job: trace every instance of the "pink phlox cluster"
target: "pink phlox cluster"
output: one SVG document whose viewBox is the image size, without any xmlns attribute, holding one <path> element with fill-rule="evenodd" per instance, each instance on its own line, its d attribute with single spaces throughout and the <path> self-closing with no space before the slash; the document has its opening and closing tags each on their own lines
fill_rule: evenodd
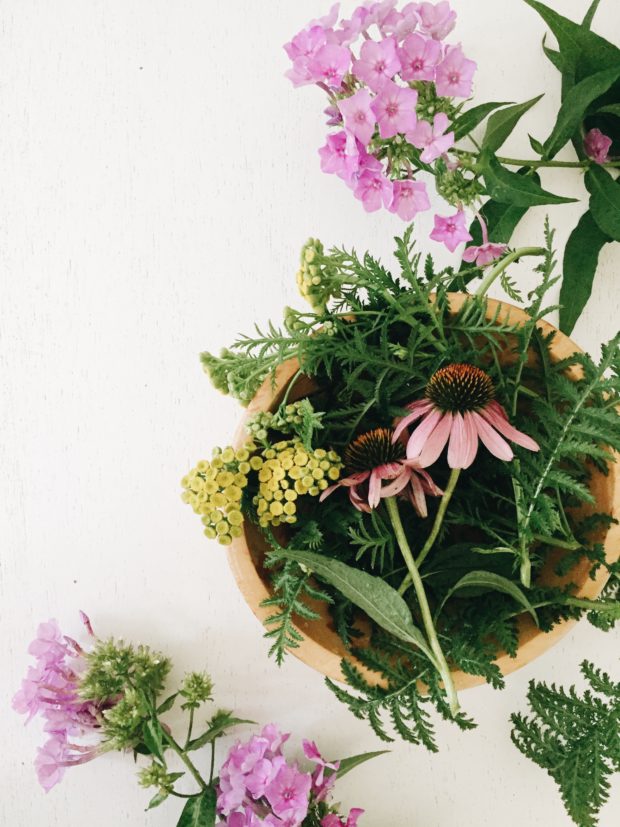
<svg viewBox="0 0 620 827">
<path fill-rule="evenodd" d="M 45 722 L 44 729 L 49 739 L 38 749 L 35 764 L 39 782 L 47 792 L 60 781 L 67 766 L 84 763 L 99 754 L 100 741 L 95 737 L 100 729 L 100 711 L 97 706 L 81 698 L 78 692 L 79 675 L 85 665 L 84 652 L 77 642 L 63 634 L 55 620 L 50 620 L 39 625 L 36 636 L 27 650 L 36 660 L 35 665 L 30 667 L 12 703 L 14 711 L 27 716 L 26 723 L 36 716 L 42 717 Z M 83 621 L 90 635 L 93 631 L 87 616 L 81 613 Z M 78 740 L 86 739 L 86 743 L 74 743 Z"/>
</svg>

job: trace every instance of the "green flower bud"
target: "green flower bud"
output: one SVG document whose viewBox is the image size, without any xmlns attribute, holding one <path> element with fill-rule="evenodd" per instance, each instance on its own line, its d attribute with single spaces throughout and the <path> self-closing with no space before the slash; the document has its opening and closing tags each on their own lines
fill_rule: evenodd
<svg viewBox="0 0 620 827">
<path fill-rule="evenodd" d="M 205 702 L 212 698 L 213 683 L 209 675 L 206 673 L 193 672 L 186 675 L 181 685 L 180 694 L 187 700 L 182 705 L 182 709 L 195 709 Z"/>
</svg>

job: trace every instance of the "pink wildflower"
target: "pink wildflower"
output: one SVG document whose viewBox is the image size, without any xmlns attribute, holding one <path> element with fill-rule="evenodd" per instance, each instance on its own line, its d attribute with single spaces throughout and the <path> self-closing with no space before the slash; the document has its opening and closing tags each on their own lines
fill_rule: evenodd
<svg viewBox="0 0 620 827">
<path fill-rule="evenodd" d="M 443 0 L 435 5 L 428 2 L 421 3 L 418 8 L 418 12 L 421 22 L 421 29 L 432 37 L 437 40 L 443 40 L 454 29 L 456 21 L 456 14 L 451 8 L 449 2 Z"/>
<path fill-rule="evenodd" d="M 334 27 L 338 20 L 340 6 L 340 2 L 338 2 L 333 4 L 328 14 L 316 20 L 311 21 L 308 27 L 319 26 L 325 29 L 331 29 Z"/>
<path fill-rule="evenodd" d="M 275 815 L 284 820 L 289 819 L 300 825 L 308 811 L 309 798 L 312 782 L 311 776 L 307 773 L 300 772 L 296 765 L 285 764 L 280 769 L 276 776 L 266 789 L 265 795 Z"/>
<path fill-rule="evenodd" d="M 415 422 L 419 424 L 408 439 L 406 452 L 409 459 L 418 461 L 420 467 L 425 468 L 435 463 L 448 444 L 448 465 L 452 468 L 469 468 L 476 458 L 479 439 L 493 455 L 505 461 L 513 459 L 513 452 L 506 439 L 528 450 L 539 451 L 539 446 L 532 438 L 514 428 L 509 422 L 505 410 L 495 399 L 495 389 L 490 376 L 477 367 L 467 364 L 451 364 L 434 373 L 427 385 L 424 399 L 413 402 L 408 407 L 411 412 L 400 421 L 395 429 L 393 439 L 398 441 L 409 426 Z"/>
<path fill-rule="evenodd" d="M 466 226 L 466 218 L 463 210 L 459 210 L 455 215 L 448 217 L 443 217 L 436 214 L 434 218 L 434 228 L 430 235 L 431 239 L 444 243 L 451 252 L 454 252 L 461 242 L 471 241 L 472 237 L 469 232 Z"/>
<path fill-rule="evenodd" d="M 406 221 L 412 221 L 417 213 L 430 209 L 430 202 L 425 183 L 409 180 L 404 180 L 402 181 L 395 181 L 393 185 L 393 197 L 392 202 L 389 208 L 391 212 L 398 214 L 400 218 Z"/>
<path fill-rule="evenodd" d="M 451 97 L 470 97 L 472 92 L 472 81 L 476 68 L 475 62 L 465 58 L 461 45 L 447 48 L 444 59 L 436 68 L 436 84 L 437 92 L 440 96 Z"/>
<path fill-rule="evenodd" d="M 400 75 L 403 80 L 408 81 L 417 80 L 434 81 L 436 68 L 442 58 L 442 47 L 437 41 L 426 38 L 418 34 L 410 34 L 404 41 L 398 52 L 402 67 Z"/>
<path fill-rule="evenodd" d="M 347 47 L 329 43 L 320 48 L 314 56 L 308 61 L 308 70 L 314 82 L 320 82 L 332 88 L 340 88 L 342 80 L 349 68 L 351 61 L 351 54 Z"/>
<path fill-rule="evenodd" d="M 384 33 L 384 27 L 386 23 L 392 16 L 398 0 L 382 0 L 371 4 L 368 9 L 363 28 L 367 29 L 374 24 L 378 27 L 382 34 Z"/>
<path fill-rule="evenodd" d="M 393 185 L 391 181 L 385 177 L 382 171 L 371 169 L 364 169 L 359 175 L 354 190 L 355 197 L 361 200 L 366 212 L 373 212 L 379 210 L 382 206 L 387 207 L 391 204 L 393 197 Z"/>
<path fill-rule="evenodd" d="M 423 163 L 431 163 L 444 154 L 454 145 L 454 131 L 446 132 L 449 125 L 449 119 L 445 113 L 439 113 L 434 116 L 433 124 L 423 120 L 419 121 L 414 129 L 406 134 L 407 140 L 419 149 L 424 149 L 420 156 Z"/>
<path fill-rule="evenodd" d="M 337 175 L 349 184 L 359 167 L 359 152 L 356 145 L 356 140 L 351 134 L 343 131 L 327 136 L 327 143 L 318 151 L 321 158 L 321 170 L 326 173 Z"/>
<path fill-rule="evenodd" d="M 328 42 L 328 34 L 322 26 L 314 26 L 309 29 L 303 30 L 294 37 L 292 41 L 283 46 L 294 66 L 285 73 L 295 87 L 315 83 L 315 78 L 310 68 L 310 63 L 317 54 Z"/>
<path fill-rule="evenodd" d="M 353 62 L 353 73 L 375 92 L 379 92 L 394 76 L 402 68 L 396 50 L 396 41 L 392 38 L 387 38 L 379 42 L 369 40 L 364 42 L 360 51 L 360 59 Z"/>
<path fill-rule="evenodd" d="M 338 101 L 337 105 L 343 117 L 345 128 L 365 146 L 369 143 L 374 133 L 376 123 L 376 119 L 371 106 L 371 97 L 368 89 L 362 88 L 352 96 Z"/>
<path fill-rule="evenodd" d="M 484 267 L 490 264 L 505 253 L 508 245 L 502 244 L 489 243 L 487 225 L 480 215 L 476 215 L 481 227 L 483 244 L 479 246 L 473 246 L 466 248 L 463 254 L 463 261 L 470 263 L 475 262 L 478 267 Z"/>
<path fill-rule="evenodd" d="M 247 806 L 240 812 L 232 813 L 224 823 L 228 827 L 262 827 L 260 826 L 266 822 L 261 821 L 252 809 L 251 807 Z"/>
<path fill-rule="evenodd" d="M 322 785 L 326 768 L 335 771 L 339 768 L 339 762 L 334 762 L 330 763 L 325 761 L 321 755 L 315 742 L 307 740 L 303 740 L 302 744 L 305 756 L 310 760 L 317 764 L 317 770 L 313 782 L 318 785 Z"/>
<path fill-rule="evenodd" d="M 401 441 L 392 439 L 393 432 L 387 428 L 378 428 L 356 438 L 345 450 L 344 459 L 348 475 L 322 493 L 321 502 L 340 487 L 348 488 L 351 502 L 357 510 L 369 513 L 379 505 L 381 499 L 403 494 L 407 496 L 420 516 L 427 516 L 426 500 L 425 495 L 439 496 L 443 493 L 416 460 L 412 461 L 406 458 L 404 446 Z"/>
<path fill-rule="evenodd" d="M 402 42 L 405 38 L 416 30 L 420 21 L 417 9 L 417 3 L 411 2 L 402 8 L 402 12 L 392 12 L 391 16 L 385 21 L 384 26 L 385 33 L 389 35 L 393 35 L 398 42 Z"/>
<path fill-rule="evenodd" d="M 357 808 L 352 808 L 348 816 L 346 822 L 342 821 L 338 815 L 330 814 L 324 817 L 321 822 L 321 827 L 357 827 L 358 818 L 364 813 L 364 810 Z"/>
<path fill-rule="evenodd" d="M 416 90 L 401 87 L 389 80 L 384 86 L 371 105 L 372 110 L 375 114 L 379 127 L 380 135 L 383 139 L 393 137 L 399 133 L 405 133 L 415 128 L 417 120 L 416 109 L 418 94 Z"/>
<path fill-rule="evenodd" d="M 609 157 L 609 151 L 613 143 L 612 139 L 596 128 L 592 128 L 586 135 L 584 139 L 584 147 L 588 157 L 598 164 L 603 164 L 607 162 Z"/>
</svg>

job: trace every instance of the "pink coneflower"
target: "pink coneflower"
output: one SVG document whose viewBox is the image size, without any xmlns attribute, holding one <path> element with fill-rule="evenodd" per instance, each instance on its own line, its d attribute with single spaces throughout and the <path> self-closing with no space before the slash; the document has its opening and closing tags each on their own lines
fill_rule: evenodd
<svg viewBox="0 0 620 827">
<path fill-rule="evenodd" d="M 351 502 L 358 510 L 369 513 L 379 505 L 381 500 L 401 494 L 407 495 L 420 517 L 427 517 L 426 495 L 441 496 L 443 492 L 435 484 L 428 473 L 422 467 L 418 460 L 407 458 L 403 441 L 393 440 L 394 432 L 388 428 L 378 428 L 358 436 L 344 451 L 343 458 L 348 475 L 324 491 L 321 497 L 321 501 L 340 487 L 348 488 Z"/>
<path fill-rule="evenodd" d="M 406 455 L 408 459 L 418 461 L 420 469 L 434 464 L 448 443 L 448 465 L 454 469 L 469 468 L 477 455 L 479 439 L 494 456 L 506 461 L 513 459 L 513 452 L 506 439 L 531 451 L 539 451 L 539 446 L 532 438 L 514 428 L 509 422 L 505 410 L 495 399 L 495 389 L 491 377 L 480 368 L 467 364 L 451 364 L 437 371 L 431 378 L 426 387 L 425 398 L 414 402 L 407 407 L 412 412 L 399 421 L 392 438 L 398 441 L 406 428 L 417 420 L 421 421 L 407 441 Z"/>
</svg>

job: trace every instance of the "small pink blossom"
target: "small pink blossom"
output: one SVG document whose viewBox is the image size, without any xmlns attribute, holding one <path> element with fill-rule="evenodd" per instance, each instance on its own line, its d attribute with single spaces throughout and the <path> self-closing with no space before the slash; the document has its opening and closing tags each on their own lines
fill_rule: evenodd
<svg viewBox="0 0 620 827">
<path fill-rule="evenodd" d="M 365 146 L 369 143 L 374 133 L 376 122 L 376 118 L 371 106 L 372 100 L 368 89 L 362 88 L 352 96 L 338 101 L 337 105 L 343 117 L 345 128 Z"/>
<path fill-rule="evenodd" d="M 442 57 L 442 49 L 441 44 L 434 40 L 426 38 L 418 34 L 410 34 L 404 41 L 398 52 L 402 67 L 400 75 L 403 80 L 408 81 L 417 80 L 434 81 L 436 68 Z"/>
<path fill-rule="evenodd" d="M 321 755 L 315 742 L 307 740 L 303 740 L 302 744 L 304 753 L 307 758 L 317 764 L 317 769 L 313 778 L 313 783 L 320 787 L 323 783 L 326 768 L 335 771 L 339 768 L 339 762 L 326 762 Z"/>
<path fill-rule="evenodd" d="M 328 14 L 316 20 L 310 21 L 309 27 L 318 26 L 322 27 L 325 29 L 332 29 L 338 21 L 340 6 L 340 2 L 333 4 Z"/>
<path fill-rule="evenodd" d="M 308 70 L 314 82 L 321 82 L 332 88 L 340 88 L 342 80 L 349 68 L 351 61 L 351 54 L 347 47 L 329 43 L 320 48 L 314 56 L 308 61 Z"/>
<path fill-rule="evenodd" d="M 438 95 L 446 97 L 470 97 L 472 92 L 472 80 L 477 66 L 475 62 L 465 58 L 461 45 L 447 48 L 445 58 L 436 68 L 436 86 Z"/>
<path fill-rule="evenodd" d="M 326 123 L 329 126 L 341 126 L 343 122 L 341 113 L 337 106 L 333 104 L 330 104 L 323 110 L 328 119 Z"/>
<path fill-rule="evenodd" d="M 592 128 L 586 135 L 584 139 L 584 147 L 588 157 L 598 164 L 603 164 L 607 162 L 609 158 L 609 151 L 613 143 L 612 139 L 604 134 L 597 128 Z"/>
<path fill-rule="evenodd" d="M 364 812 L 364 810 L 357 808 L 352 808 L 348 816 L 346 822 L 342 821 L 338 815 L 330 814 L 323 818 L 321 822 L 321 827 L 357 827 L 358 820 Z"/>
<path fill-rule="evenodd" d="M 325 146 L 318 150 L 321 158 L 321 171 L 330 174 L 335 174 L 349 183 L 359 168 L 359 153 L 354 136 L 344 130 L 328 136 Z"/>
<path fill-rule="evenodd" d="M 406 221 L 412 221 L 418 213 L 430 209 L 431 206 L 425 183 L 412 180 L 405 180 L 401 181 L 395 181 L 393 185 L 393 197 L 392 202 L 389 208 L 391 212 L 396 213 L 402 219 Z"/>
<path fill-rule="evenodd" d="M 487 226 L 481 215 L 477 215 L 478 220 L 481 227 L 482 235 L 482 245 L 467 247 L 463 254 L 463 261 L 470 263 L 475 262 L 478 267 L 483 267 L 487 266 L 500 257 L 506 252 L 507 248 L 506 244 L 496 244 L 489 242 Z"/>
<path fill-rule="evenodd" d="M 459 210 L 455 215 L 448 217 L 443 217 L 436 214 L 434 218 L 434 228 L 430 235 L 431 239 L 444 243 L 452 253 L 462 242 L 471 241 L 472 237 L 469 232 L 466 225 L 466 217 L 463 210 Z"/>
<path fill-rule="evenodd" d="M 362 171 L 357 180 L 354 191 L 355 197 L 362 201 L 364 208 L 367 212 L 373 212 L 379 210 L 382 206 L 389 207 L 393 197 L 393 186 L 391 181 L 385 177 L 382 171 L 369 169 Z"/>
<path fill-rule="evenodd" d="M 414 129 L 417 121 L 416 109 L 418 94 L 416 90 L 401 87 L 389 80 L 384 86 L 371 105 L 379 126 L 380 136 L 385 139 L 392 137 L 399 133 L 404 133 Z"/>
<path fill-rule="evenodd" d="M 384 33 L 384 27 L 386 23 L 391 17 L 397 4 L 398 0 L 380 0 L 380 2 L 373 3 L 369 6 L 365 21 L 364 28 L 367 29 L 374 24 L 378 27 L 382 34 Z"/>
<path fill-rule="evenodd" d="M 432 37 L 437 40 L 443 40 L 455 27 L 457 14 L 451 9 L 449 2 L 443 0 L 435 5 L 429 2 L 424 2 L 419 5 L 418 12 L 421 22 L 421 29 Z"/>
<path fill-rule="evenodd" d="M 392 38 L 387 38 L 379 42 L 369 40 L 364 42 L 360 51 L 360 59 L 353 62 L 353 73 L 364 82 L 375 92 L 379 92 L 394 76 L 402 68 L 396 50 L 396 41 Z"/>
<path fill-rule="evenodd" d="M 249 806 L 244 808 L 242 812 L 238 812 L 232 813 L 224 823 L 228 827 L 259 827 L 266 822 L 261 821 Z"/>
<path fill-rule="evenodd" d="M 417 10 L 417 3 L 410 2 L 399 12 L 394 11 L 390 17 L 386 20 L 383 27 L 386 34 L 393 35 L 398 42 L 402 41 L 417 29 L 420 19 Z"/>
<path fill-rule="evenodd" d="M 328 42 L 328 34 L 322 26 L 314 26 L 297 34 L 292 41 L 284 45 L 284 49 L 294 65 L 285 74 L 292 82 L 295 87 L 310 84 L 316 82 L 313 73 L 310 69 L 310 63 L 316 55 Z"/>
<path fill-rule="evenodd" d="M 434 116 L 433 125 L 426 121 L 418 121 L 417 125 L 413 131 L 407 133 L 407 140 L 419 149 L 424 149 L 420 156 L 423 163 L 431 163 L 448 151 L 454 144 L 454 131 L 445 133 L 449 125 L 449 119 L 445 113 L 439 113 Z"/>
<path fill-rule="evenodd" d="M 285 765 L 280 768 L 276 776 L 266 789 L 265 795 L 275 815 L 283 819 L 290 819 L 300 824 L 307 814 L 309 798 L 312 782 L 311 776 L 307 773 L 300 772 L 296 765 Z"/>
</svg>

